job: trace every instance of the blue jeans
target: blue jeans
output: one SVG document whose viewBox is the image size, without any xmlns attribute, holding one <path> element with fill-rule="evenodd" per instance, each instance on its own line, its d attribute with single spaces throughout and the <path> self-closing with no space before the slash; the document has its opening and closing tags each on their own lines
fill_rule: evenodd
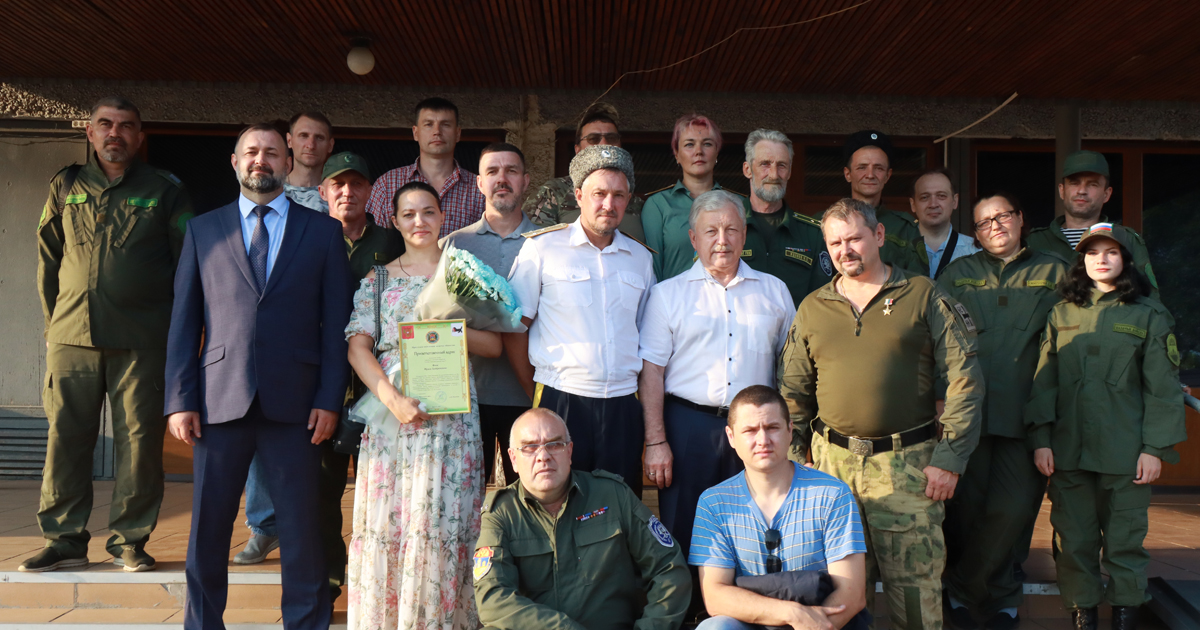
<svg viewBox="0 0 1200 630">
<path fill-rule="evenodd" d="M 760 625 L 742 622 L 731 617 L 725 616 L 717 616 L 706 619 L 696 626 L 696 630 L 756 630 L 764 627 Z"/>
<path fill-rule="evenodd" d="M 246 524 L 250 529 L 253 535 L 274 537 L 278 535 L 276 524 L 276 518 L 274 506 L 261 469 L 260 457 L 255 454 L 250 467 L 245 488 L 246 500 Z"/>
</svg>

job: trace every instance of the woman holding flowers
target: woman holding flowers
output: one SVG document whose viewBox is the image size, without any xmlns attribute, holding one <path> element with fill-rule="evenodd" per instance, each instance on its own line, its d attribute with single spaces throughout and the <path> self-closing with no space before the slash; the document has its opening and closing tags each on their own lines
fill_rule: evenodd
<svg viewBox="0 0 1200 630">
<path fill-rule="evenodd" d="M 472 386 L 472 410 L 469 414 L 429 416 L 415 399 L 402 396 L 389 377 L 399 369 L 398 322 L 417 320 L 414 304 L 434 273 L 442 253 L 437 240 L 443 218 L 436 190 L 423 182 L 414 182 L 399 188 L 393 200 L 393 223 L 405 241 L 406 253 L 385 266 L 388 273 L 380 308 L 381 331 L 375 331 L 375 272 L 364 279 L 354 298 L 354 312 L 347 328 L 350 364 L 387 412 L 367 418 L 358 463 L 348 570 L 349 600 L 348 629 L 432 628 L 443 630 L 478 628 L 471 576 L 471 552 L 479 533 L 484 464 L 477 407 Z M 493 358 L 501 354 L 500 334 L 467 328 L 468 352 Z"/>
</svg>

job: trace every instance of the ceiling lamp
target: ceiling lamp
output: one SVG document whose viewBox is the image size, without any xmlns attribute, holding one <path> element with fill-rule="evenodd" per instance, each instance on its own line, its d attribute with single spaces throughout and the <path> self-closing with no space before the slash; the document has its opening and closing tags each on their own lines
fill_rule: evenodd
<svg viewBox="0 0 1200 630">
<path fill-rule="evenodd" d="M 346 61 L 347 65 L 351 71 L 358 75 L 365 75 L 371 72 L 375 64 L 375 59 L 373 54 L 369 48 L 369 40 L 359 38 L 353 41 L 351 49 L 347 55 Z"/>
</svg>

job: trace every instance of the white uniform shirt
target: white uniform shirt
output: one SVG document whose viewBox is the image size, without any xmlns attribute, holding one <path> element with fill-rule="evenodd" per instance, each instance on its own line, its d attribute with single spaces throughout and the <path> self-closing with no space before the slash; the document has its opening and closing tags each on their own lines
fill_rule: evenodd
<svg viewBox="0 0 1200 630">
<path fill-rule="evenodd" d="M 639 357 L 665 368 L 665 392 L 698 404 L 716 407 L 727 406 L 738 392 L 751 385 L 775 386 L 776 363 L 795 315 L 792 298 L 785 284 L 774 276 L 753 270 L 743 261 L 739 262 L 737 275 L 725 288 L 707 272 L 699 260 L 688 271 L 656 285 L 651 292 L 642 322 Z"/>
<path fill-rule="evenodd" d="M 534 381 L 568 393 L 593 398 L 612 398 L 635 393 L 641 365 L 637 352 L 640 319 L 650 288 L 655 283 L 651 253 L 644 246 L 616 231 L 612 244 L 600 251 L 589 240 L 577 219 L 567 228 L 527 238 L 511 270 L 509 280 L 521 307 L 523 316 L 534 320 L 529 331 L 529 359 L 535 370 Z"/>
</svg>

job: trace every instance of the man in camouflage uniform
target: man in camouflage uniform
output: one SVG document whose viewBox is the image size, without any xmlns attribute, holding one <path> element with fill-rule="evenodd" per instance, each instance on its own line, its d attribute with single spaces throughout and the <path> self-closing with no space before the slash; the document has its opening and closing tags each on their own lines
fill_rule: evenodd
<svg viewBox="0 0 1200 630">
<path fill-rule="evenodd" d="M 808 296 L 799 306 L 781 361 L 781 392 L 788 402 L 796 436 L 793 445 L 797 459 L 807 455 L 817 468 L 847 482 L 856 498 L 866 527 L 868 587 L 882 577 L 893 629 L 941 628 L 941 577 L 945 563 L 945 547 L 941 527 L 944 515 L 943 500 L 950 498 L 978 440 L 983 375 L 975 357 L 975 326 L 966 310 L 927 278 L 881 262 L 879 251 L 885 241 L 885 231 L 867 203 L 845 198 L 826 210 L 822 223 L 826 244 L 839 272 L 830 283 Z M 940 429 L 935 419 L 938 379 L 948 383 Z"/>
<path fill-rule="evenodd" d="M 882 132 L 874 130 L 863 130 L 850 135 L 843 147 L 844 177 L 851 187 L 851 198 L 870 204 L 875 210 L 876 219 L 886 228 L 886 240 L 880 252 L 882 261 L 886 264 L 899 266 L 915 273 L 928 274 L 928 260 L 922 260 L 923 246 L 919 251 L 915 243 L 921 236 L 915 216 L 906 211 L 895 211 L 885 208 L 882 200 L 884 189 L 892 174 L 891 163 L 894 153 L 894 148 L 888 136 Z"/>
<path fill-rule="evenodd" d="M 568 224 L 573 222 L 580 216 L 580 208 L 575 196 L 575 187 L 571 177 L 567 176 L 550 179 L 525 200 L 522 209 L 536 225 L 547 227 L 561 223 Z M 606 103 L 597 103 L 586 111 L 577 126 L 575 134 L 575 154 L 589 146 L 602 145 L 622 146 L 618 126 L 618 113 L 614 107 Z M 618 227 L 622 233 L 641 242 L 645 242 L 645 234 L 641 222 L 641 214 L 644 201 L 641 196 L 633 195 L 624 217 Z"/>
<path fill-rule="evenodd" d="M 144 138 L 138 108 L 124 98 L 108 97 L 95 103 L 86 132 L 93 149 L 85 166 L 65 168 L 53 178 L 37 232 L 39 251 L 39 291 L 44 312 L 47 372 L 42 399 L 50 425 L 38 520 L 48 546 L 21 564 L 21 571 L 46 571 L 87 564 L 88 521 L 92 508 L 92 456 L 106 395 L 110 402 L 114 439 L 116 481 L 111 502 L 107 550 L 126 571 L 153 570 L 156 562 L 143 549 L 156 524 L 163 494 L 163 388 L 167 334 L 172 306 L 174 272 L 192 207 L 177 177 L 142 163 L 135 157 Z"/>
</svg>

